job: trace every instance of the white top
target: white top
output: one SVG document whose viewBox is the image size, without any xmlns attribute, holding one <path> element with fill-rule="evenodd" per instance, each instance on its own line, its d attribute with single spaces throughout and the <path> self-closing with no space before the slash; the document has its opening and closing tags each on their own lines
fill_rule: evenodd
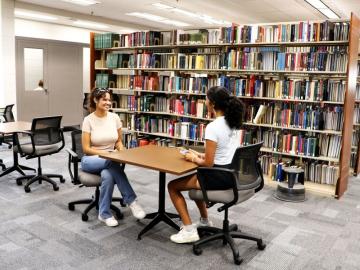
<svg viewBox="0 0 360 270">
<path fill-rule="evenodd" d="M 90 143 L 93 148 L 100 150 L 104 150 L 109 151 L 114 150 L 115 144 L 118 139 L 118 130 L 122 127 L 120 119 L 118 115 L 114 113 L 108 112 L 105 117 L 100 117 L 96 116 L 94 112 L 84 118 L 82 126 L 82 131 L 90 133 Z"/>
<path fill-rule="evenodd" d="M 226 165 L 231 163 L 234 154 L 236 150 L 240 145 L 240 134 L 239 130 L 234 129 L 230 129 L 226 121 L 224 116 L 218 117 L 212 122 L 207 125 L 205 132 L 205 140 L 209 140 L 213 141 L 217 143 L 214 160 L 214 164 L 219 165 Z"/>
</svg>

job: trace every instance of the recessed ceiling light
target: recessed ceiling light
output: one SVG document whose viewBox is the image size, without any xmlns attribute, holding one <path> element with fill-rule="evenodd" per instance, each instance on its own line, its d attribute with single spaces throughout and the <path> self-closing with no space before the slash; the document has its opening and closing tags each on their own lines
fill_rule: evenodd
<svg viewBox="0 0 360 270">
<path fill-rule="evenodd" d="M 101 3 L 100 1 L 90 0 L 63 0 L 61 1 L 66 2 L 79 5 L 84 6 L 88 6 Z"/>
<path fill-rule="evenodd" d="M 327 6 L 320 0 L 305 0 L 305 2 L 306 2 L 316 9 L 325 16 L 330 19 L 339 19 L 340 17 L 332 10 Z"/>
<path fill-rule="evenodd" d="M 73 24 L 80 26 L 92 28 L 96 28 L 103 29 L 109 28 L 109 26 L 103 24 L 87 21 L 77 20 L 73 22 L 75 23 Z"/>
<path fill-rule="evenodd" d="M 37 19 L 53 21 L 57 20 L 59 18 L 55 18 L 57 17 L 42 14 L 30 12 L 25 11 L 15 10 L 14 15 L 20 17 L 24 17 L 28 18 Z"/>
</svg>

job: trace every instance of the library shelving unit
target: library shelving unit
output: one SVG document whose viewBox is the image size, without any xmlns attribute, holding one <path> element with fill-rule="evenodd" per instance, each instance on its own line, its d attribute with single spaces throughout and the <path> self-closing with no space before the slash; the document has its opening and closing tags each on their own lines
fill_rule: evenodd
<svg viewBox="0 0 360 270">
<path fill-rule="evenodd" d="M 242 133 L 244 143 L 251 143 L 257 140 L 267 141 L 262 149 L 263 157 L 262 161 L 268 184 L 276 185 L 276 170 L 281 165 L 309 165 L 308 173 L 317 178 L 305 181 L 306 189 L 339 198 L 346 192 L 349 173 L 357 74 L 358 48 L 360 32 L 360 20 L 352 13 L 349 21 L 280 23 L 252 26 L 235 26 L 213 30 L 175 30 L 165 34 L 156 31 L 140 32 L 117 36 L 110 33 L 101 35 L 92 33 L 90 37 L 90 72 L 91 87 L 109 87 L 117 97 L 117 106 L 112 110 L 123 115 L 123 119 L 130 132 L 190 144 L 203 144 L 205 126 L 213 118 L 205 109 L 205 93 L 208 88 L 215 85 L 224 85 L 235 95 L 242 99 L 247 106 L 246 119 Z M 253 121 L 263 105 L 266 109 L 260 121 Z M 268 159 L 272 165 L 265 165 Z"/>
<path fill-rule="evenodd" d="M 356 88 L 355 100 L 354 119 L 353 134 L 351 152 L 351 163 L 353 171 L 352 172 L 355 177 L 359 174 L 360 166 L 360 157 L 359 159 L 360 149 L 359 145 L 360 141 L 360 124 L 359 126 L 360 120 L 360 67 L 360 52 L 359 52 L 358 56 L 357 69 L 358 67 L 357 76 L 358 74 Z"/>
</svg>

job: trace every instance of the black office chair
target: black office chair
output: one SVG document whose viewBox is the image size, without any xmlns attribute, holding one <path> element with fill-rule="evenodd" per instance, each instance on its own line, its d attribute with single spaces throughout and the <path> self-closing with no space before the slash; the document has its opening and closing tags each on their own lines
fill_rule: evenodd
<svg viewBox="0 0 360 270">
<path fill-rule="evenodd" d="M 26 179 L 27 181 L 24 188 L 26 193 L 31 191 L 29 186 L 33 183 L 37 181 L 41 184 L 43 180 L 53 185 L 54 192 L 60 188 L 55 184 L 57 183 L 50 178 L 59 178 L 60 182 L 64 184 L 65 180 L 62 175 L 54 174 L 43 174 L 41 166 L 41 157 L 57 153 L 63 148 L 65 144 L 61 123 L 62 116 L 49 116 L 51 117 L 34 118 L 32 122 L 31 131 L 29 132 L 19 132 L 15 133 L 15 139 L 16 145 L 14 149 L 16 151 L 23 157 L 27 159 L 38 158 L 38 168 L 37 175 L 27 175 L 17 178 L 16 181 L 18 185 L 22 185 L 22 181 Z M 30 138 L 31 142 L 21 143 L 19 139 L 19 134 L 25 134 Z"/>
<path fill-rule="evenodd" d="M 10 104 L 5 107 L 0 109 L 0 117 L 2 117 L 5 123 L 6 122 L 14 122 L 15 120 L 12 110 L 14 104 Z M 10 150 L 12 146 L 11 141 L 12 143 L 12 136 L 10 135 L 5 135 L 0 133 L 0 145 L 4 144 L 3 143 L 8 145 L 8 147 Z"/>
<path fill-rule="evenodd" d="M 236 224 L 229 225 L 228 214 L 228 209 L 234 205 L 250 199 L 254 194 L 262 189 L 264 185 L 264 181 L 260 164 L 258 160 L 258 153 L 263 143 L 260 143 L 238 148 L 235 153 L 231 165 L 231 169 L 215 167 L 202 167 L 198 168 L 197 175 L 202 190 L 193 190 L 189 191 L 190 198 L 194 200 L 202 200 L 206 202 L 207 207 L 210 207 L 217 203 L 222 203 L 223 205 L 217 209 L 219 212 L 224 211 L 223 228 L 207 227 L 199 227 L 199 236 L 207 235 L 193 244 L 193 250 L 194 254 L 199 255 L 203 252 L 200 246 L 208 242 L 221 239 L 224 245 L 229 244 L 232 250 L 235 264 L 240 264 L 242 260 L 239 255 L 239 252 L 236 246 L 233 238 L 239 238 L 256 241 L 259 250 L 263 250 L 266 246 L 261 238 L 258 238 L 239 231 Z M 228 186 L 220 189 L 214 190 L 210 189 L 207 183 L 211 181 L 213 185 L 217 181 L 216 174 L 228 175 L 232 183 L 231 187 Z M 218 186 L 223 185 L 218 180 Z"/>
<path fill-rule="evenodd" d="M 84 199 L 71 202 L 68 205 L 69 210 L 74 211 L 76 204 L 88 204 L 88 205 L 82 214 L 82 220 L 87 222 L 88 218 L 88 212 L 95 207 L 98 211 L 99 207 L 99 199 L 100 191 L 101 179 L 100 175 L 93 174 L 82 171 L 78 164 L 84 154 L 82 149 L 81 138 L 82 130 L 75 130 L 71 132 L 72 148 L 66 150 L 69 154 L 68 167 L 70 176 L 73 184 L 88 187 L 95 187 L 95 193 L 91 199 Z M 111 203 L 111 208 L 115 213 L 117 218 L 122 220 L 123 215 L 119 208 L 112 204 Z M 124 203 L 122 198 L 117 198 L 113 197 L 112 201 L 120 202 L 120 205 L 124 207 L 126 206 Z M 71 164 L 73 164 L 73 169 L 71 168 Z"/>
</svg>

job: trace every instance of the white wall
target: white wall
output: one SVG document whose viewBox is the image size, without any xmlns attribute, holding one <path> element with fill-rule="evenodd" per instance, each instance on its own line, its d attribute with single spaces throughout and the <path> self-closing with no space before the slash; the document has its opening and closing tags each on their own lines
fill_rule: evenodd
<svg viewBox="0 0 360 270">
<path fill-rule="evenodd" d="M 7 104 L 11 104 L 16 103 L 15 72 L 15 47 L 14 24 L 14 0 L 1 0 L 0 3 L 0 64 L 0 107 L 3 107 Z M 16 110 L 13 111 L 16 113 Z"/>
<path fill-rule="evenodd" d="M 36 38 L 43 39 L 58 40 L 72 42 L 89 44 L 90 40 L 90 30 L 86 29 L 68 26 L 49 23 L 32 21 L 28 20 L 21 19 L 15 18 L 15 36 Z"/>
</svg>

